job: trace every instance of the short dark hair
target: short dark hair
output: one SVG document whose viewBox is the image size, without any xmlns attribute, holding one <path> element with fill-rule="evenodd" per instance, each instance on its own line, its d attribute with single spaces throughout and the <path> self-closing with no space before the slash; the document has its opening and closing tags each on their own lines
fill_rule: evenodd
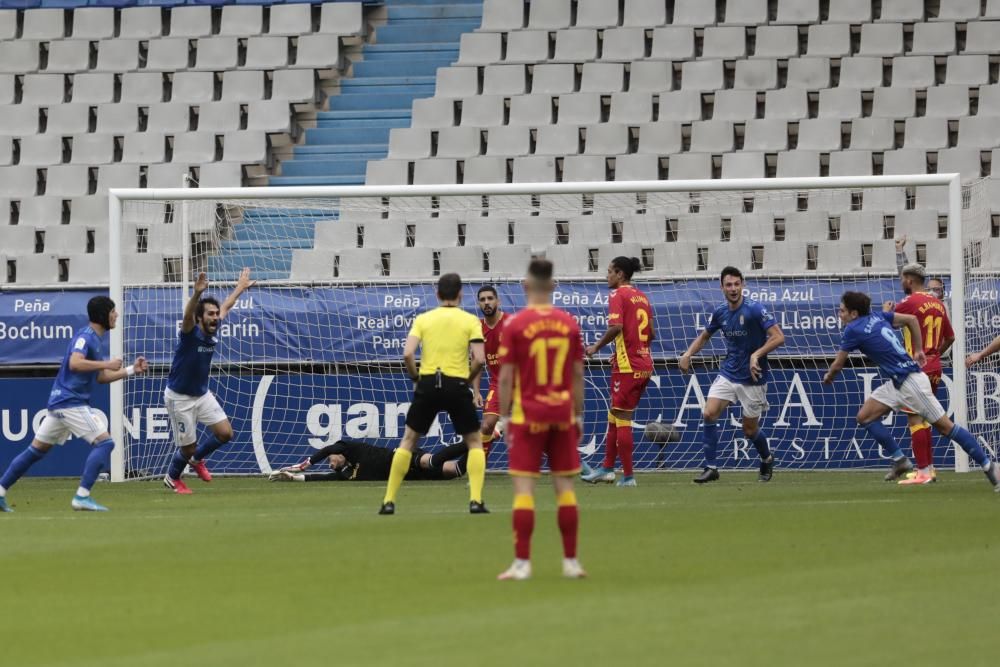
<svg viewBox="0 0 1000 667">
<path fill-rule="evenodd" d="M 479 297 L 483 292 L 490 292 L 497 298 L 499 298 L 498 293 L 496 289 L 493 285 L 482 285 L 477 292 L 477 301 Z"/>
<path fill-rule="evenodd" d="M 731 266 L 727 266 L 722 269 L 720 276 L 720 284 L 724 281 L 727 276 L 735 277 L 740 279 L 740 281 L 744 281 L 744 277 L 742 273 L 738 268 Z"/>
<path fill-rule="evenodd" d="M 611 260 L 611 265 L 623 274 L 626 280 L 630 280 L 635 272 L 641 270 L 642 264 L 640 260 L 636 257 L 618 256 Z"/>
<path fill-rule="evenodd" d="M 539 281 L 546 282 L 552 279 L 554 272 L 554 265 L 552 261 L 544 258 L 536 258 L 531 260 L 528 267 L 528 276 L 533 279 Z"/>
<path fill-rule="evenodd" d="M 206 304 L 207 305 L 212 305 L 221 310 L 220 304 L 216 298 L 211 296 L 200 299 L 195 313 L 196 320 L 203 317 Z"/>
<path fill-rule="evenodd" d="M 856 311 L 859 316 L 866 316 L 870 314 L 871 310 L 871 299 L 867 294 L 857 291 L 847 291 L 842 296 L 841 301 L 848 311 Z"/>
<path fill-rule="evenodd" d="M 448 273 L 440 276 L 437 286 L 437 292 L 439 297 L 443 300 L 454 300 L 458 297 L 462 287 L 462 282 L 460 276 L 456 273 Z"/>
<path fill-rule="evenodd" d="M 116 307 L 114 301 L 106 296 L 95 296 L 90 299 L 87 304 L 87 312 L 89 321 L 100 325 L 105 328 L 110 328 L 110 314 Z"/>
</svg>

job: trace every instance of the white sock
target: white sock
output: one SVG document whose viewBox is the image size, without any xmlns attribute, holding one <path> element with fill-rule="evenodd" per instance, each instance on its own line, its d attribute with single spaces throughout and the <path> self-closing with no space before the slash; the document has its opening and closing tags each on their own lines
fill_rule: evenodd
<svg viewBox="0 0 1000 667">
<path fill-rule="evenodd" d="M 523 567 L 530 566 L 530 560 L 522 559 L 515 558 L 514 565 L 519 567 Z"/>
<path fill-rule="evenodd" d="M 7 489 L 2 486 L 0 486 L 0 498 L 5 498 Z"/>
<path fill-rule="evenodd" d="M 982 470 L 987 471 L 989 471 L 992 465 L 992 461 L 988 458 L 982 465 Z"/>
<path fill-rule="evenodd" d="M 86 489 L 81 486 L 77 488 L 76 494 L 78 497 L 85 498 L 90 496 L 91 494 L 90 490 Z"/>
</svg>

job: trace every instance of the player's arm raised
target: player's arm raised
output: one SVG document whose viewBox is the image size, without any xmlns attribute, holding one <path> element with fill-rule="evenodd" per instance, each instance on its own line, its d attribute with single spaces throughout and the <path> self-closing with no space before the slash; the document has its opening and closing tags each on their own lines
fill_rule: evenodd
<svg viewBox="0 0 1000 667">
<path fill-rule="evenodd" d="M 712 332 L 706 329 L 701 332 L 692 342 L 686 351 L 679 357 L 678 362 L 679 367 L 683 374 L 690 372 L 691 361 L 692 357 L 696 354 L 708 343 L 712 336 Z"/>
<path fill-rule="evenodd" d="M 837 375 L 840 373 L 845 366 L 849 356 L 848 352 L 841 350 L 837 354 L 833 362 L 824 376 L 822 382 L 827 385 L 832 384 Z"/>
<path fill-rule="evenodd" d="M 1000 351 L 1000 336 L 997 336 L 981 351 L 971 354 L 966 357 L 966 366 L 970 367 Z"/>
<path fill-rule="evenodd" d="M 242 270 L 235 287 L 222 304 L 220 308 L 219 320 L 224 319 L 235 304 L 240 295 L 256 283 L 250 279 L 250 268 L 246 267 Z"/>
<path fill-rule="evenodd" d="M 186 303 L 181 328 L 182 333 L 190 333 L 196 325 L 195 319 L 198 305 L 202 294 L 208 289 L 208 279 L 206 273 L 200 273 L 194 285 L 193 293 Z"/>
<path fill-rule="evenodd" d="M 750 372 L 754 380 L 759 379 L 762 371 L 760 365 L 760 359 L 784 344 L 785 340 L 784 333 L 777 324 L 774 324 L 766 330 L 766 339 L 763 345 L 750 355 Z"/>
<path fill-rule="evenodd" d="M 896 312 L 898 313 L 893 313 L 892 324 L 894 328 L 900 329 L 904 327 L 910 332 L 910 339 L 912 343 L 912 348 L 917 351 L 912 355 L 917 364 L 922 367 L 926 362 L 926 356 L 923 350 L 923 341 L 918 318 L 915 316 Z"/>
</svg>

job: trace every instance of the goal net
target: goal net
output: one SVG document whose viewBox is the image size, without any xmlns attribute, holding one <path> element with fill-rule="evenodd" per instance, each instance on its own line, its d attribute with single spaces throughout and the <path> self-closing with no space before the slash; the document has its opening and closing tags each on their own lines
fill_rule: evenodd
<svg viewBox="0 0 1000 667">
<path fill-rule="evenodd" d="M 856 409 L 879 382 L 876 369 L 855 356 L 832 388 L 820 381 L 840 342 L 839 296 L 848 289 L 869 293 L 874 307 L 901 298 L 895 241 L 905 239 L 906 260 L 925 264 L 929 275 L 942 280 L 957 334 L 938 398 L 993 450 L 1000 433 L 1000 369 L 988 360 L 965 373 L 963 353 L 985 347 L 1000 324 L 998 230 L 989 213 L 983 181 L 950 190 L 948 176 L 781 180 L 416 187 L 112 191 L 112 293 L 123 313 L 111 344 L 128 360 L 145 355 L 152 372 L 115 386 L 112 396 L 112 430 L 123 445 L 115 462 L 115 480 L 162 476 L 174 448 L 162 396 L 185 300 L 195 275 L 207 272 L 211 295 L 223 301 L 243 266 L 250 268 L 257 285 L 241 296 L 220 328 L 210 387 L 234 424 L 235 438 L 211 457 L 210 467 L 221 474 L 259 474 L 294 462 L 342 437 L 394 448 L 399 441 L 412 389 L 401 364 L 402 345 L 414 316 L 435 305 L 435 276 L 455 270 L 465 281 L 463 306 L 477 315 L 476 292 L 481 285 L 496 285 L 504 311 L 515 312 L 525 304 L 519 281 L 532 255 L 553 259 L 559 282 L 553 301 L 578 318 L 587 343 L 599 340 L 607 325 L 606 265 L 617 255 L 638 256 L 644 268 L 632 281 L 649 296 L 654 313 L 656 370 L 634 417 L 636 467 L 640 470 L 695 468 L 702 464 L 700 410 L 725 351 L 720 335 L 700 353 L 690 376 L 680 374 L 676 360 L 722 302 L 718 272 L 729 264 L 745 272 L 745 294 L 771 309 L 787 340 L 772 356 L 765 427 L 780 468 L 867 468 L 885 465 L 884 454 L 855 424 Z M 607 421 L 611 348 L 605 348 L 586 366 L 586 415 L 580 452 L 593 464 L 602 453 Z M 740 432 L 736 407 L 725 419 L 720 447 L 724 467 L 754 467 L 756 456 Z M 433 451 L 457 438 L 443 414 L 420 446 Z M 937 466 L 965 465 L 942 440 L 935 449 Z M 904 448 L 909 446 L 904 416 L 886 417 Z M 489 469 L 506 468 L 505 448 L 499 443 L 489 455 Z"/>
</svg>

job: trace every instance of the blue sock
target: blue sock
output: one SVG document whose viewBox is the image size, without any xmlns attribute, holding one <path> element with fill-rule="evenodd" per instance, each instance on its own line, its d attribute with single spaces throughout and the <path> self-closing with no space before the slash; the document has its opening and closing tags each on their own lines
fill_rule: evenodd
<svg viewBox="0 0 1000 667">
<path fill-rule="evenodd" d="M 110 469 L 111 457 L 111 453 L 115 446 L 113 440 L 109 439 L 93 445 L 92 449 L 86 460 L 83 473 L 81 477 L 80 487 L 89 491 L 96 482 L 99 474 L 105 469 Z"/>
<path fill-rule="evenodd" d="M 757 433 L 751 440 L 762 461 L 766 460 L 771 454 L 766 436 L 763 433 L 762 429 L 758 429 Z"/>
<path fill-rule="evenodd" d="M 719 438 L 719 427 L 717 422 L 710 422 L 706 420 L 703 423 L 704 434 L 703 441 L 706 467 L 713 468 L 718 468 L 717 453 Z"/>
<path fill-rule="evenodd" d="M 891 459 L 898 460 L 904 456 L 890 432 L 880 421 L 881 420 L 877 419 L 866 424 L 862 424 L 872 438 L 882 446 L 883 451 L 889 455 Z"/>
<path fill-rule="evenodd" d="M 27 471 L 32 465 L 43 458 L 48 452 L 44 452 L 34 448 L 33 446 L 28 446 L 25 450 L 12 460 L 2 477 L 0 477 L 0 486 L 7 490 L 16 483 Z"/>
<path fill-rule="evenodd" d="M 955 423 L 952 430 L 948 435 L 949 439 L 955 442 L 980 466 L 985 466 L 990 462 L 989 458 L 973 435 L 967 430 Z"/>
<path fill-rule="evenodd" d="M 188 460 L 178 448 L 175 452 L 170 462 L 167 473 L 170 479 L 179 480 L 182 474 L 184 469 L 188 465 Z"/>
<path fill-rule="evenodd" d="M 214 435 L 211 435 L 199 445 L 192 459 L 199 461 L 203 461 L 224 444 Z"/>
</svg>

